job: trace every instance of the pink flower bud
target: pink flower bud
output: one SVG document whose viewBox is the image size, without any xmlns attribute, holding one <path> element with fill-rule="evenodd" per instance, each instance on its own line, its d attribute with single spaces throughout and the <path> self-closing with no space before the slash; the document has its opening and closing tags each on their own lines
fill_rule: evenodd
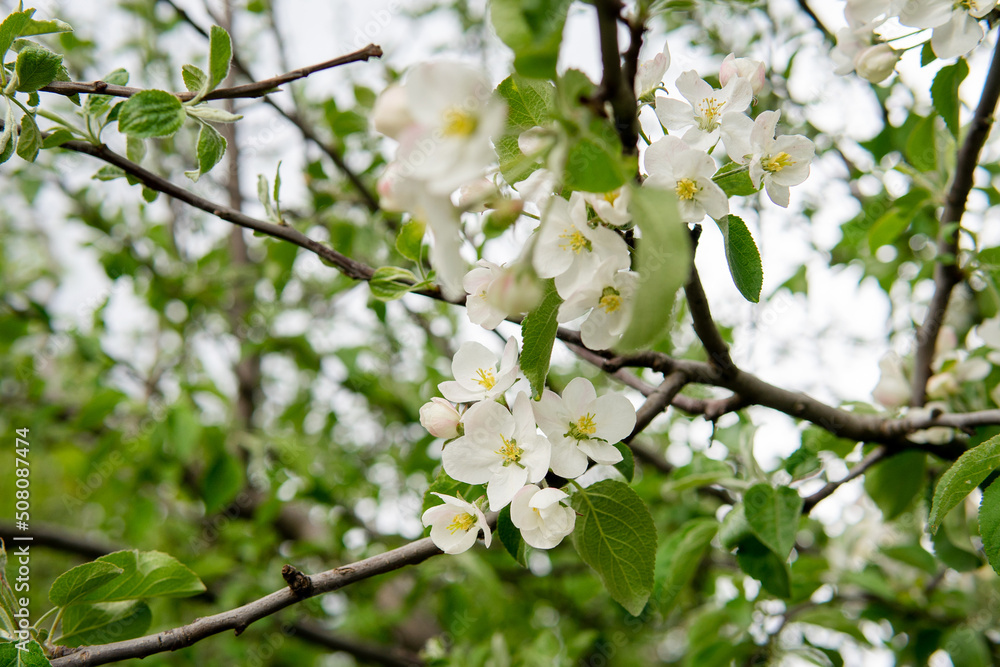
<svg viewBox="0 0 1000 667">
<path fill-rule="evenodd" d="M 420 422 L 429 433 L 436 437 L 447 439 L 455 438 L 461 435 L 460 428 L 461 417 L 454 406 L 442 398 L 434 397 L 420 408 L 419 413 Z"/>
<path fill-rule="evenodd" d="M 755 96 L 763 90 L 765 83 L 765 67 L 763 62 L 758 61 L 747 58 L 736 58 L 734 54 L 729 54 L 722 63 L 719 76 L 721 85 L 725 86 L 732 77 L 744 78 L 750 85 Z"/>
<path fill-rule="evenodd" d="M 397 140 L 402 132 L 416 122 L 410 113 L 410 104 L 405 90 L 398 85 L 393 84 L 383 90 L 376 100 L 372 113 L 372 117 L 375 130 Z"/>
<path fill-rule="evenodd" d="M 872 83 L 879 83 L 891 75 L 899 58 L 899 54 L 886 43 L 874 45 L 863 50 L 857 57 L 855 68 L 858 75 Z"/>
</svg>

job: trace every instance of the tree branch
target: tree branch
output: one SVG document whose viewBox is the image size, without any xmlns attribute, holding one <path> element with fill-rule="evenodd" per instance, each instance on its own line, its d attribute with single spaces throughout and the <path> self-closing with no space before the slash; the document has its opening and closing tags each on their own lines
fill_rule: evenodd
<svg viewBox="0 0 1000 667">
<path fill-rule="evenodd" d="M 634 82 L 624 80 L 618 38 L 618 24 L 623 6 L 621 0 L 598 0 L 594 3 L 597 9 L 603 72 L 603 76 L 599 93 L 599 98 L 611 104 L 615 128 L 621 140 L 624 153 L 629 155 L 638 153 L 638 124 L 636 102 L 634 94 Z"/>
<path fill-rule="evenodd" d="M 873 465 L 893 455 L 885 446 L 879 446 L 871 452 L 860 462 L 851 469 L 846 476 L 839 480 L 830 482 L 818 491 L 804 499 L 803 513 L 808 515 L 817 504 L 831 495 L 841 486 L 863 474 Z"/>
<path fill-rule="evenodd" d="M 262 97 L 276 90 L 279 86 L 308 76 L 319 71 L 355 62 L 364 61 L 383 55 L 379 45 L 370 44 L 357 51 L 316 64 L 294 70 L 271 78 L 236 86 L 215 89 L 204 96 L 202 100 L 207 101 L 220 99 L 253 98 Z M 83 93 L 108 95 L 116 97 L 131 97 L 145 89 L 109 84 L 103 81 L 85 82 L 67 82 L 55 81 L 39 90 L 46 92 L 67 96 Z M 195 98 L 195 93 L 186 91 L 173 93 L 180 101 L 187 101 Z"/>
<path fill-rule="evenodd" d="M 702 341 L 709 358 L 709 362 L 718 369 L 719 374 L 723 377 L 731 377 L 738 371 L 731 358 L 728 347 L 721 335 L 713 319 L 707 297 L 702 286 L 696 266 L 692 258 L 689 280 L 684 287 L 685 294 L 691 311 L 694 329 L 698 338 Z M 695 252 L 701 232 L 701 225 L 696 225 L 691 231 L 692 248 Z"/>
<path fill-rule="evenodd" d="M 982 149 L 991 128 L 1000 93 L 1000 41 L 994 48 L 993 56 L 980 99 L 967 135 L 957 154 L 955 173 L 941 218 L 941 228 L 938 241 L 938 259 L 934 274 L 935 289 L 925 321 L 918 329 L 916 335 L 917 347 L 910 405 L 921 406 L 926 402 L 926 385 L 930 376 L 938 335 L 944 321 L 952 290 L 965 278 L 958 264 L 958 244 L 960 227 L 968 196 L 973 184 L 973 176 Z"/>
<path fill-rule="evenodd" d="M 310 576 L 303 575 L 311 585 L 297 592 L 287 587 L 235 609 L 199 619 L 187 625 L 143 637 L 96 646 L 82 647 L 51 661 L 53 667 L 86 667 L 146 656 L 187 647 L 210 636 L 230 630 L 239 635 L 252 623 L 275 613 L 301 600 L 334 591 L 356 582 L 422 562 L 428 558 L 442 553 L 429 538 L 423 538 L 399 548 L 347 565 Z M 495 514 L 491 519 L 491 529 L 495 524 Z"/>
<path fill-rule="evenodd" d="M 2 521 L 0 525 L 0 537 L 9 547 L 14 536 L 20 537 L 29 536 L 33 538 L 31 545 L 48 547 L 62 551 L 79 555 L 88 559 L 94 559 L 125 548 L 116 545 L 105 543 L 79 535 L 75 535 L 58 526 L 32 522 L 30 530 L 26 532 L 17 530 L 12 522 Z"/>
</svg>

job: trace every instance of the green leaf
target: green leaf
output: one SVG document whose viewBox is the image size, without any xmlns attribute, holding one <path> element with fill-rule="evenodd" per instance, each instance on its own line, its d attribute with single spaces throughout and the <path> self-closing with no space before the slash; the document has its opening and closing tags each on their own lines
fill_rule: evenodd
<svg viewBox="0 0 1000 667">
<path fill-rule="evenodd" d="M 713 177 L 713 181 L 723 190 L 728 197 L 737 196 L 748 196 L 754 194 L 758 191 L 749 175 L 749 170 L 747 166 L 734 162 L 729 162 L 719 169 Z"/>
<path fill-rule="evenodd" d="M 623 349 L 635 349 L 646 346 L 666 337 L 669 333 L 674 298 L 677 291 L 688 279 L 691 262 L 690 238 L 687 226 L 681 222 L 677 209 L 676 197 L 673 193 L 653 188 L 629 185 L 632 196 L 630 209 L 636 226 L 642 233 L 637 242 L 635 265 L 640 277 L 634 300 L 633 317 L 619 345 Z"/>
<path fill-rule="evenodd" d="M 719 523 L 713 519 L 695 519 L 684 524 L 682 528 L 664 542 L 657 551 L 655 573 L 655 589 L 661 612 L 665 615 L 672 609 L 680 594 L 691 580 L 707 548 L 718 531 Z"/>
<path fill-rule="evenodd" d="M 202 482 L 202 498 L 207 513 L 214 513 L 224 508 L 239 492 L 243 488 L 244 482 L 243 468 L 239 463 L 237 458 L 222 450 L 216 458 L 206 473 Z"/>
<path fill-rule="evenodd" d="M 783 559 L 787 559 L 793 547 L 803 504 L 803 500 L 794 489 L 784 486 L 775 488 L 764 482 L 748 489 L 744 497 L 744 511 L 746 519 L 755 536 L 778 556 Z"/>
<path fill-rule="evenodd" d="M 124 177 L 126 176 L 126 172 L 122 169 L 114 165 L 104 165 L 93 175 L 93 179 L 101 181 L 109 181 Z"/>
<path fill-rule="evenodd" d="M 123 574 L 91 591 L 76 601 L 78 602 L 109 602 L 154 597 L 186 597 L 203 592 L 205 587 L 196 574 L 172 556 L 158 551 L 148 551 L 129 550 L 111 553 L 96 560 L 106 562 L 125 570 Z"/>
<path fill-rule="evenodd" d="M 200 104 L 198 105 L 185 107 L 186 113 L 190 116 L 206 121 L 221 123 L 233 123 L 243 118 L 243 115 L 233 114 L 219 108 L 210 106 L 206 104 Z"/>
<path fill-rule="evenodd" d="M 3 626 L 8 632 L 13 633 L 16 629 L 13 625 L 14 613 L 21 607 L 17 603 L 14 593 L 6 577 L 7 556 L 4 546 L 3 540 L 0 540 L 0 626 Z"/>
<path fill-rule="evenodd" d="M 144 186 L 142 188 L 141 194 L 144 200 L 148 203 L 152 203 L 157 199 L 159 195 L 158 191 L 148 187 Z"/>
<path fill-rule="evenodd" d="M 966 452 L 942 475 L 936 486 L 928 521 L 928 532 L 935 533 L 948 512 L 961 502 L 1000 465 L 1000 435 L 994 437 Z"/>
<path fill-rule="evenodd" d="M 983 494 L 979 511 L 979 529 L 984 551 L 991 565 L 996 572 L 1000 573 L 1000 478 L 991 484 Z"/>
<path fill-rule="evenodd" d="M 635 467 L 634 455 L 630 447 L 623 442 L 619 442 L 614 445 L 622 455 L 622 460 L 613 466 L 625 477 L 627 482 L 632 482 L 634 477 Z"/>
<path fill-rule="evenodd" d="M 964 58 L 960 58 L 956 63 L 942 68 L 935 76 L 930 90 L 934 108 L 944 120 L 946 125 L 954 137 L 958 140 L 960 128 L 959 121 L 960 102 L 958 93 L 960 85 L 969 73 L 968 65 Z"/>
<path fill-rule="evenodd" d="M 60 146 L 66 142 L 74 139 L 75 138 L 73 134 L 67 130 L 63 129 L 59 129 L 47 135 L 43 140 L 42 149 L 48 149 Z"/>
<path fill-rule="evenodd" d="M 937 169 L 937 153 L 936 140 L 937 114 L 932 114 L 916 123 L 906 143 L 904 154 L 908 162 L 920 172 L 929 172 Z"/>
<path fill-rule="evenodd" d="M 160 137 L 171 136 L 180 129 L 186 117 L 184 109 L 178 98 L 168 92 L 160 90 L 145 90 L 129 98 L 122 106 L 118 118 L 119 131 L 124 134 L 141 138 Z"/>
<path fill-rule="evenodd" d="M 42 145 L 42 141 L 41 134 L 32 116 L 28 114 L 24 114 L 21 118 L 21 130 L 16 150 L 17 154 L 23 159 L 33 163 Z"/>
<path fill-rule="evenodd" d="M 230 37 L 227 31 L 221 27 L 212 25 L 210 32 L 209 69 L 209 86 L 207 92 L 215 89 L 226 77 L 228 73 L 232 56 L 232 46 Z"/>
<path fill-rule="evenodd" d="M 536 78 L 553 78 L 556 73 L 556 65 L 562 40 L 562 35 L 570 0 L 551 0 L 540 2 L 523 2 L 519 0 L 491 0 L 490 5 L 490 19 L 499 38 L 514 51 L 514 68 L 520 75 Z"/>
<path fill-rule="evenodd" d="M 594 136 L 582 136 L 571 144 L 567 155 L 564 182 L 567 189 L 601 193 L 614 190 L 624 184 L 628 176 L 623 167 L 620 144 L 604 141 Z"/>
<path fill-rule="evenodd" d="M 127 136 L 126 141 L 126 156 L 128 160 L 136 163 L 140 163 L 146 155 L 146 146 L 144 140 L 133 136 Z"/>
<path fill-rule="evenodd" d="M 537 400 L 543 392 L 551 358 L 552 349 L 558 328 L 557 313 L 562 300 L 556 291 L 554 280 L 545 280 L 544 295 L 540 304 L 526 316 L 522 322 L 522 333 L 523 343 L 520 358 L 520 367 L 525 376 L 529 380 L 533 397 Z"/>
<path fill-rule="evenodd" d="M 37 44 L 30 44 L 19 51 L 15 64 L 15 70 L 18 81 L 17 90 L 21 92 L 33 92 L 47 85 L 56 79 L 63 57 Z"/>
<path fill-rule="evenodd" d="M 984 563 L 978 555 L 956 545 L 947 534 L 947 530 L 940 530 L 932 536 L 935 556 L 944 564 L 958 572 L 971 572 L 980 568 Z"/>
<path fill-rule="evenodd" d="M 418 220 L 412 220 L 402 225 L 395 241 L 395 247 L 401 255 L 415 262 L 419 262 L 421 257 L 422 240 L 425 232 L 425 223 Z"/>
<path fill-rule="evenodd" d="M 49 599 L 55 606 L 68 606 L 80 600 L 88 593 L 124 573 L 123 569 L 111 563 L 102 561 L 93 561 L 73 568 L 59 576 L 53 583 L 49 591 Z"/>
<path fill-rule="evenodd" d="M 938 566 L 934 556 L 917 544 L 884 547 L 880 549 L 881 553 L 890 558 L 922 570 L 932 575 L 937 574 Z"/>
<path fill-rule="evenodd" d="M 735 285 L 742 295 L 750 302 L 758 303 L 763 283 L 762 263 L 758 248 L 748 228 L 742 219 L 734 215 L 730 215 L 723 221 L 716 221 L 723 235 L 728 266 Z"/>
<path fill-rule="evenodd" d="M 9 642 L 0 644 L 0 664 L 4 667 L 47 667 L 51 664 L 47 659 L 40 644 L 36 641 L 32 640 L 26 644 L 27 650 L 20 650 L 17 643 L 13 642 Z"/>
<path fill-rule="evenodd" d="M 28 9 L 30 10 L 14 12 L 7 16 L 0 25 L 0 61 L 2 61 L 4 56 L 16 38 L 23 34 L 32 21 L 31 17 L 34 13 L 36 9 Z"/>
<path fill-rule="evenodd" d="M 184 64 L 181 69 L 182 79 L 186 88 L 189 92 L 196 93 L 200 92 L 203 88 L 207 86 L 208 79 L 208 75 L 198 67 L 192 64 Z"/>
<path fill-rule="evenodd" d="M 497 86 L 496 93 L 506 101 L 508 108 L 507 122 L 505 132 L 502 136 L 493 137 L 501 172 L 507 182 L 512 184 L 524 179 L 539 166 L 536 156 L 525 156 L 521 151 L 518 144 L 518 137 L 521 132 L 537 126 L 547 126 L 552 119 L 552 110 L 554 95 L 554 87 L 547 81 L 532 80 L 515 74 L 507 77 Z"/>
<path fill-rule="evenodd" d="M 760 541 L 754 538 L 742 540 L 736 555 L 737 563 L 745 573 L 761 582 L 764 589 L 777 597 L 786 598 L 791 595 L 791 588 L 789 568 L 786 562 Z"/>
<path fill-rule="evenodd" d="M 513 523 L 510 514 L 510 507 L 509 504 L 500 511 L 497 521 L 497 534 L 506 551 L 523 567 L 527 566 L 525 558 L 525 544 L 519 530 Z"/>
<path fill-rule="evenodd" d="M 96 117 L 105 112 L 109 107 L 117 98 L 109 95 L 91 94 L 86 97 L 83 107 L 84 112 L 92 117 Z M 106 75 L 102 80 L 110 84 L 123 86 L 127 84 L 129 80 L 129 74 L 125 69 L 119 68 Z"/>
<path fill-rule="evenodd" d="M 926 486 L 926 454 L 918 451 L 907 451 L 877 464 L 865 472 L 864 485 L 866 491 L 879 507 L 886 521 L 893 520 L 905 512 Z"/>
<path fill-rule="evenodd" d="M 102 603 L 90 605 L 76 605 L 66 608 L 62 617 L 62 636 L 57 639 L 59 644 L 72 647 L 96 644 L 102 644 L 136 638 L 144 635 L 151 625 L 152 615 L 149 607 L 145 601 L 139 600 Z"/>
<path fill-rule="evenodd" d="M 945 649 L 951 659 L 951 663 L 957 667 L 995 667 L 996 663 L 993 658 L 989 644 L 981 632 L 967 625 L 961 625 L 948 631 L 941 640 L 941 647 Z"/>
<path fill-rule="evenodd" d="M 20 32 L 20 36 L 25 37 L 46 34 L 50 34 L 68 32 L 72 32 L 73 28 L 67 23 L 58 19 L 40 20 L 34 19 L 30 19 L 28 23 Z"/>
<path fill-rule="evenodd" d="M 382 267 L 376 270 L 369 282 L 369 287 L 373 296 L 378 299 L 385 301 L 397 299 L 412 290 L 419 281 L 417 277 L 409 270 L 392 266 Z"/>
<path fill-rule="evenodd" d="M 208 123 L 201 123 L 197 145 L 197 153 L 199 165 L 198 170 L 184 171 L 185 175 L 193 181 L 197 182 L 200 176 L 211 170 L 222 158 L 226 149 L 226 139 Z"/>
<path fill-rule="evenodd" d="M 572 497 L 573 507 L 579 514 L 573 534 L 574 544 L 582 559 L 596 571 L 611 596 L 635 617 L 641 613 L 652 591 L 657 540 L 655 527 L 648 509 L 635 491 L 626 484 L 615 480 L 603 480 L 576 492 Z"/>
<path fill-rule="evenodd" d="M 921 67 L 928 65 L 936 59 L 931 42 L 928 39 L 924 44 L 921 50 L 920 63 Z"/>
</svg>

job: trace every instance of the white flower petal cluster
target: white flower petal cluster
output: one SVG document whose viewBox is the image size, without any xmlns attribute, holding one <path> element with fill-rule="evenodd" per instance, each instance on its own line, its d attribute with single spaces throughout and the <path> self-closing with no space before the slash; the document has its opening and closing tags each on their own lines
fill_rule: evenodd
<svg viewBox="0 0 1000 667">
<path fill-rule="evenodd" d="M 670 64 L 669 45 L 665 43 L 662 51 L 649 60 L 640 62 L 637 68 L 634 85 L 634 90 L 637 101 L 641 104 L 654 103 L 656 91 L 662 88 L 663 78 Z"/>
<path fill-rule="evenodd" d="M 585 346 L 594 350 L 608 349 L 617 342 L 628 326 L 631 320 L 633 297 L 638 284 L 638 274 L 629 270 L 619 257 L 610 257 L 599 265 L 589 281 L 585 282 L 561 304 L 556 319 L 561 323 L 569 322 L 585 315 L 587 319 L 580 326 L 581 337 Z"/>
<path fill-rule="evenodd" d="M 720 127 L 722 116 L 727 113 L 745 111 L 753 99 L 753 90 L 750 83 L 742 77 L 733 77 L 719 90 L 714 89 L 692 69 L 681 74 L 676 81 L 676 87 L 686 101 L 664 98 L 657 100 L 656 114 L 662 124 L 670 131 L 686 129 L 682 137 L 685 143 L 695 149 L 708 150 L 715 146 L 720 137 Z"/>
<path fill-rule="evenodd" d="M 964 55 L 976 47 L 982 40 L 985 34 L 979 20 L 985 17 L 997 4 L 997 0 L 965 0 L 958 2 L 951 0 L 908 0 L 899 8 L 899 21 L 904 25 L 916 28 L 933 28 L 931 44 L 935 54 L 938 58 L 949 59 Z"/>
<path fill-rule="evenodd" d="M 743 114 L 726 114 L 722 122 L 722 131 L 727 152 L 733 161 L 748 166 L 750 177 L 755 187 L 764 187 L 772 202 L 786 208 L 789 203 L 789 187 L 802 183 L 808 176 L 815 149 L 814 144 L 806 137 L 799 135 L 774 136 L 780 115 L 780 111 L 764 111 L 753 121 Z"/>
<path fill-rule="evenodd" d="M 511 314 L 519 314 L 527 312 L 534 308 L 542 297 L 541 289 L 530 270 L 521 265 L 509 266 L 501 266 L 487 260 L 480 260 L 475 268 L 468 272 L 462 282 L 467 295 L 466 308 L 470 321 L 488 329 L 494 329 Z"/>
<path fill-rule="evenodd" d="M 452 364 L 453 380 L 440 383 L 438 387 L 445 398 L 456 403 L 466 403 L 498 399 L 515 381 L 518 369 L 517 362 L 517 343 L 513 338 L 509 338 L 505 346 L 502 356 L 499 360 L 494 353 L 480 343 L 472 342 L 465 342 L 455 354 Z"/>
<path fill-rule="evenodd" d="M 558 545 L 575 528 L 576 514 L 573 509 L 563 503 L 569 497 L 563 490 L 552 488 L 541 489 L 534 485 L 527 485 L 518 491 L 511 503 L 511 520 L 521 532 L 522 537 L 527 544 L 536 548 L 549 549 Z"/>
<path fill-rule="evenodd" d="M 452 203 L 451 194 L 461 187 L 482 181 L 484 170 L 496 161 L 490 137 L 503 130 L 507 108 L 493 93 L 489 80 L 478 70 L 460 63 L 434 62 L 413 66 L 401 84 L 391 85 L 380 94 L 373 109 L 372 120 L 375 129 L 399 142 L 395 160 L 388 165 L 377 186 L 385 210 L 406 211 L 416 219 L 425 223 L 433 238 L 430 260 L 436 270 L 443 290 L 450 299 L 462 295 L 462 278 L 467 269 L 459 253 L 463 241 L 460 210 Z"/>
<path fill-rule="evenodd" d="M 644 162 L 648 177 L 643 184 L 673 191 L 677 194 L 679 212 L 683 221 L 693 223 L 702 221 L 706 214 L 715 219 L 723 218 L 729 211 L 729 202 L 724 192 L 712 179 L 717 169 L 715 160 L 704 151 L 692 149 L 683 141 L 669 134 L 650 145 L 644 153 Z"/>
<path fill-rule="evenodd" d="M 431 528 L 431 538 L 436 546 L 447 554 L 457 554 L 466 551 L 474 545 L 481 531 L 487 548 L 491 543 L 491 531 L 482 510 L 475 505 L 455 497 L 434 492 L 444 503 L 427 509 L 422 516 L 423 525 Z"/>
<path fill-rule="evenodd" d="M 763 62 L 747 58 L 737 58 L 734 53 L 730 53 L 722 62 L 719 75 L 720 84 L 725 87 L 731 79 L 736 78 L 744 79 L 750 84 L 753 95 L 757 95 L 763 90 L 766 83 L 766 69 Z"/>
</svg>

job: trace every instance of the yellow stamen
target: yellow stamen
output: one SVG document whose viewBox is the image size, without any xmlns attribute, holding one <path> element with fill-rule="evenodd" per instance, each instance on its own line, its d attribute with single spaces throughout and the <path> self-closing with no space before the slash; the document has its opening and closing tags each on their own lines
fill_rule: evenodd
<svg viewBox="0 0 1000 667">
<path fill-rule="evenodd" d="M 457 107 L 451 107 L 444 112 L 444 123 L 441 131 L 447 136 L 452 136 L 467 137 L 473 134 L 477 127 L 477 120 L 475 116 L 467 111 Z"/>
<path fill-rule="evenodd" d="M 473 378 L 474 381 L 487 390 L 492 389 L 496 383 L 496 378 L 494 372 L 489 369 L 483 369 L 481 368 L 476 371 L 478 378 Z"/>
<path fill-rule="evenodd" d="M 613 205 L 620 195 L 620 192 L 618 190 L 604 193 L 603 197 L 609 204 Z"/>
<path fill-rule="evenodd" d="M 505 467 L 511 464 L 515 464 L 520 466 L 520 459 L 523 454 L 523 450 L 517 445 L 516 440 L 512 439 L 508 440 L 501 435 L 501 439 L 504 443 L 502 447 L 494 452 L 503 458 L 502 465 Z"/>
<path fill-rule="evenodd" d="M 620 292 L 611 287 L 605 287 L 599 302 L 599 306 L 603 309 L 605 313 L 611 313 L 615 312 L 621 308 L 623 301 Z"/>
<path fill-rule="evenodd" d="M 766 172 L 773 173 L 777 173 L 787 167 L 795 164 L 795 163 L 787 152 L 781 152 L 776 155 L 767 157 L 761 160 L 761 166 Z"/>
<path fill-rule="evenodd" d="M 460 530 L 467 532 L 476 525 L 477 519 L 473 514 L 466 513 L 464 514 L 460 514 L 455 516 L 452 523 L 448 526 L 448 530 L 453 534 Z"/>
<path fill-rule="evenodd" d="M 714 130 L 718 123 L 717 119 L 721 114 L 726 101 L 721 102 L 712 97 L 701 100 L 697 105 L 700 117 L 698 119 L 698 123 L 701 130 L 708 131 Z"/>
<path fill-rule="evenodd" d="M 585 249 L 589 252 L 592 250 L 592 244 L 576 227 L 572 225 L 568 228 L 558 237 L 567 241 L 560 244 L 562 248 L 569 250 L 579 255 L 581 251 Z"/>
<path fill-rule="evenodd" d="M 570 422 L 569 427 L 569 431 L 563 435 L 578 440 L 582 440 L 589 439 L 596 431 L 595 414 L 588 413 L 579 418 L 574 422 Z"/>
<path fill-rule="evenodd" d="M 675 191 L 679 199 L 684 200 L 692 200 L 699 190 L 698 186 L 693 180 L 686 178 L 677 181 Z"/>
</svg>

